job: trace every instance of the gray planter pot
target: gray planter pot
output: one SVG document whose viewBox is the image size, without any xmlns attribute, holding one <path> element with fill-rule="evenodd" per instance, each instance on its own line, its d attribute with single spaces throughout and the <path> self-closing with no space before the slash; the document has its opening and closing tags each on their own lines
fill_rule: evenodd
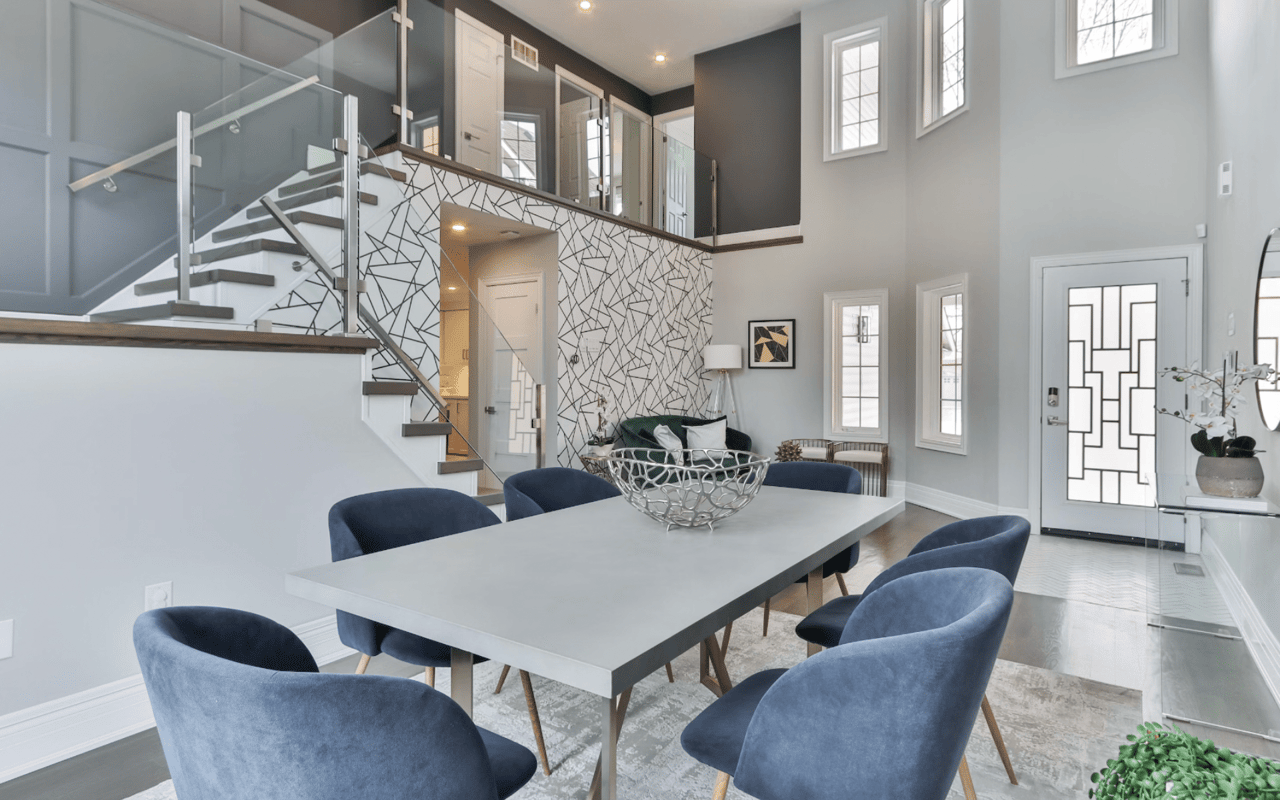
<svg viewBox="0 0 1280 800">
<path fill-rule="evenodd" d="M 1227 497 L 1258 497 L 1263 487 L 1265 479 L 1260 461 L 1256 457 L 1240 458 L 1214 457 L 1201 455 L 1197 463 L 1196 478 L 1200 489 L 1207 495 Z"/>
</svg>

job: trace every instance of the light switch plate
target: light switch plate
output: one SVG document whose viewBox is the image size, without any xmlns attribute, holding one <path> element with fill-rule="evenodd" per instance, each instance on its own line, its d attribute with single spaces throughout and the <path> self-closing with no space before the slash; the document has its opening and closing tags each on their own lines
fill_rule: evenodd
<svg viewBox="0 0 1280 800">
<path fill-rule="evenodd" d="M 144 610 L 150 610 L 169 607 L 173 605 L 173 583 L 169 581 L 144 587 Z"/>
</svg>

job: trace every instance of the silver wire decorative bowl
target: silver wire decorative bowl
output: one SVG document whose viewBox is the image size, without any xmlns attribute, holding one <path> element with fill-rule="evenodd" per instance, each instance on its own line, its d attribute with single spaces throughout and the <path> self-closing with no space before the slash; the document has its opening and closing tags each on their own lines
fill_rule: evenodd
<svg viewBox="0 0 1280 800">
<path fill-rule="evenodd" d="M 604 460 L 616 485 L 630 504 L 650 518 L 666 525 L 668 531 L 673 526 L 714 528 L 714 523 L 724 520 L 744 508 L 758 493 L 771 459 L 750 452 L 733 450 L 688 450 L 674 451 L 640 448 L 614 449 Z"/>
</svg>

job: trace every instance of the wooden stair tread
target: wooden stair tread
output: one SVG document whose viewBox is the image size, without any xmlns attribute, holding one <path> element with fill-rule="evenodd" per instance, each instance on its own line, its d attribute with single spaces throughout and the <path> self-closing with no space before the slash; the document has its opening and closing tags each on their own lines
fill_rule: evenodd
<svg viewBox="0 0 1280 800">
<path fill-rule="evenodd" d="M 439 475 L 469 472 L 480 471 L 485 467 L 483 460 L 479 458 L 474 458 L 440 462 L 439 461 L 438 470 Z"/>
<path fill-rule="evenodd" d="M 318 190 L 281 199 L 276 204 L 283 210 L 287 210 L 334 198 L 339 198 L 343 196 L 343 188 L 339 186 L 327 186 Z M 270 212 L 264 207 L 259 205 L 249 209 L 246 214 L 247 218 L 256 219 L 268 216 Z M 370 205 L 378 205 L 378 199 L 375 194 L 360 192 L 360 202 Z"/>
<path fill-rule="evenodd" d="M 229 320 L 234 318 L 234 308 L 226 307 L 178 303 L 172 300 L 158 305 L 138 307 L 105 312 L 91 315 L 90 322 L 132 322 L 174 318 L 175 317 L 192 317 Z"/>
<path fill-rule="evenodd" d="M 447 422 L 416 422 L 402 424 L 402 436 L 408 437 L 417 436 L 446 436 L 453 432 L 453 426 Z"/>
<path fill-rule="evenodd" d="M 419 388 L 417 384 L 410 381 L 377 380 L 373 381 L 363 381 L 363 394 L 367 396 L 380 395 L 392 395 L 415 396 Z"/>
<path fill-rule="evenodd" d="M 212 242 L 217 243 L 246 237 L 281 228 L 280 223 L 273 218 L 269 217 L 255 222 L 240 225 L 216 231 L 212 234 Z M 317 225 L 331 228 L 342 229 L 343 223 L 340 218 L 304 210 L 300 210 L 287 213 L 287 218 L 296 225 L 307 224 Z"/>
<path fill-rule="evenodd" d="M 329 168 L 322 172 L 314 173 L 312 177 L 279 188 L 278 194 L 281 198 L 313 190 L 325 186 L 333 185 L 339 183 L 341 179 L 341 168 Z M 361 174 L 370 174 L 383 176 L 403 183 L 407 182 L 408 176 L 404 172 L 388 168 L 374 162 L 363 162 L 360 168 Z"/>
<path fill-rule="evenodd" d="M 191 288 L 219 283 L 233 283 L 271 287 L 275 285 L 275 277 L 271 275 L 216 268 L 191 274 L 190 282 Z M 178 290 L 178 278 L 174 277 L 138 284 L 134 286 L 135 295 L 142 296 Z"/>
</svg>

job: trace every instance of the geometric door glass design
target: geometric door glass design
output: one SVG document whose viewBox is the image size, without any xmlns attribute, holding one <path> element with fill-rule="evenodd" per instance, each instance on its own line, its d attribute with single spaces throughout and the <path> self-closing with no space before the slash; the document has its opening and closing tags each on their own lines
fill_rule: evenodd
<svg viewBox="0 0 1280 800">
<path fill-rule="evenodd" d="M 511 359 L 510 395 L 511 399 L 508 422 L 506 452 L 513 454 L 534 454 L 536 450 L 536 432 L 531 425 L 536 413 L 535 396 L 536 385 L 531 375 L 525 368 L 521 360 L 513 355 Z"/>
<path fill-rule="evenodd" d="M 1259 281 L 1256 312 L 1257 338 L 1257 362 L 1280 368 L 1280 277 L 1263 277 Z M 1258 381 L 1258 394 L 1264 420 L 1271 424 L 1280 418 L 1280 382 L 1274 377 L 1270 380 Z"/>
<path fill-rule="evenodd" d="M 879 417 L 881 388 L 880 383 L 880 304 L 857 304 L 840 306 L 841 317 L 840 390 L 841 411 L 840 424 L 844 429 L 863 428 L 879 428 L 881 424 Z"/>
<path fill-rule="evenodd" d="M 1152 507 L 1147 477 L 1156 471 L 1156 381 L 1157 284 L 1152 284 L 1074 288 L 1068 290 L 1067 344 L 1068 348 L 1068 407 L 1067 500 Z"/>
</svg>

